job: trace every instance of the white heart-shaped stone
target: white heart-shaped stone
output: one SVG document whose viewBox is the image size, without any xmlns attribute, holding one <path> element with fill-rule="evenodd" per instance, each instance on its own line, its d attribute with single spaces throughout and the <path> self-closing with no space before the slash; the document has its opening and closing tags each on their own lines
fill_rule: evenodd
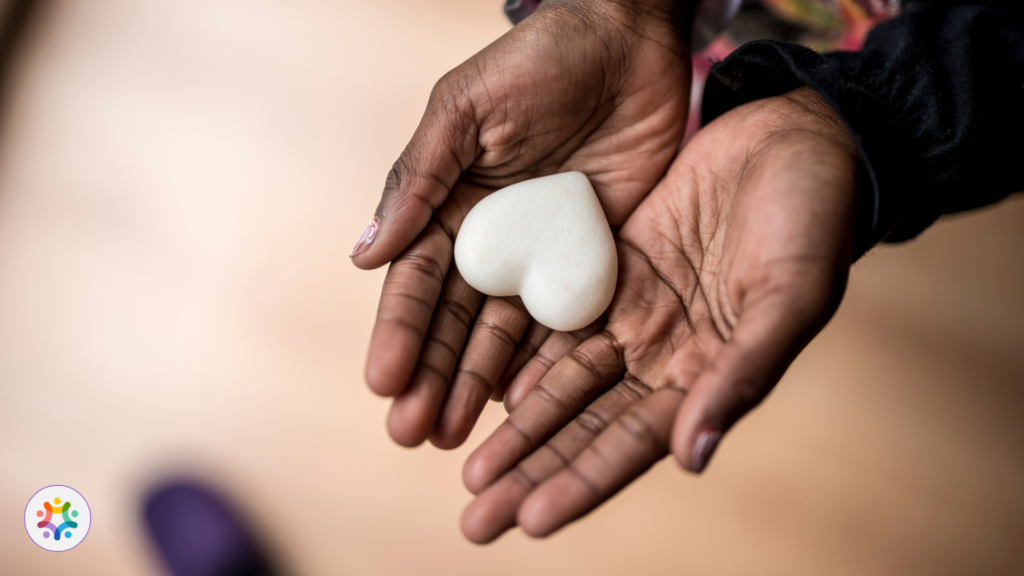
<svg viewBox="0 0 1024 576">
<path fill-rule="evenodd" d="M 579 172 L 568 172 L 524 181 L 499 190 L 484 198 L 468 214 L 459 231 L 454 250 L 455 261 L 464 279 L 476 290 L 491 296 L 520 296 L 531 315 L 540 323 L 555 330 L 568 331 L 583 328 L 598 318 L 611 302 L 617 278 L 617 254 L 611 230 L 598 199 L 587 177 Z"/>
</svg>

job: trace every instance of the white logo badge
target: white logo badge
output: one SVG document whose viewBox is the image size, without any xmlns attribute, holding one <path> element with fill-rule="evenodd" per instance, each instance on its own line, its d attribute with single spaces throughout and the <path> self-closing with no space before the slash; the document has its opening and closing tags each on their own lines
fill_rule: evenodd
<svg viewBox="0 0 1024 576">
<path fill-rule="evenodd" d="M 74 548 L 84 540 L 91 526 L 91 514 L 88 504 L 79 492 L 67 486 L 53 485 L 44 488 L 35 493 L 29 501 L 25 513 L 25 526 L 29 536 L 38 546 L 49 551 L 62 552 Z"/>
</svg>

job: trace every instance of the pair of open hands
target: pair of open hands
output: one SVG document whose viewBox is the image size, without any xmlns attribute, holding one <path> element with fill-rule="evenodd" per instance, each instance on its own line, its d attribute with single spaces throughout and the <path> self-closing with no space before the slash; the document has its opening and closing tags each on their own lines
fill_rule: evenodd
<svg viewBox="0 0 1024 576">
<path fill-rule="evenodd" d="M 547 535 L 598 506 L 670 452 L 688 471 L 702 471 L 724 432 L 765 397 L 800 350 L 828 321 L 841 300 L 851 259 L 855 198 L 856 149 L 843 125 L 818 95 L 806 88 L 736 108 L 702 129 L 680 152 L 692 84 L 688 32 L 692 11 L 675 0 L 548 0 L 538 12 L 437 82 L 418 130 L 391 171 L 374 222 L 353 251 L 353 262 L 362 269 L 390 264 L 371 341 L 366 376 L 373 392 L 395 398 L 387 421 L 390 434 L 400 445 L 415 446 L 429 438 L 439 448 L 453 448 L 464 442 L 489 398 L 504 401 L 510 416 L 469 458 L 464 469 L 465 486 L 477 496 L 462 516 L 463 533 L 474 542 L 489 542 L 516 524 L 535 537 Z M 453 263 L 453 244 L 461 223 L 474 204 L 495 189 L 526 179 L 575 169 L 588 175 L 616 234 L 620 270 L 616 294 L 604 318 L 572 334 L 552 331 L 532 320 L 519 299 L 486 297 L 468 286 Z"/>
</svg>

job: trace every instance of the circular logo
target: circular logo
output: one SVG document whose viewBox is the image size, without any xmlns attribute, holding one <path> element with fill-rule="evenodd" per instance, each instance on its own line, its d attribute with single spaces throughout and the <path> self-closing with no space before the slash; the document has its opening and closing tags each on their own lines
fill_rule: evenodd
<svg viewBox="0 0 1024 576">
<path fill-rule="evenodd" d="M 81 494 L 68 486 L 52 485 L 37 491 L 28 502 L 25 513 L 25 526 L 29 536 L 35 544 L 48 551 L 61 552 L 74 548 L 84 540 L 91 526 L 91 512 L 87 503 Z"/>
</svg>

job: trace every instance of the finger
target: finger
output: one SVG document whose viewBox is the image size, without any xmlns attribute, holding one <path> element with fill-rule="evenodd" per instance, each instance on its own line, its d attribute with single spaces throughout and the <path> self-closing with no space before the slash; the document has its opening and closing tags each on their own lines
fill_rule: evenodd
<svg viewBox="0 0 1024 576">
<path fill-rule="evenodd" d="M 738 420 L 762 401 L 778 381 L 799 352 L 823 325 L 823 317 L 827 318 L 828 303 L 814 298 L 815 290 L 795 288 L 761 300 L 754 306 L 743 312 L 728 342 L 723 345 L 708 369 L 701 374 L 694 384 L 690 396 L 679 412 L 672 435 L 672 450 L 681 467 L 699 474 L 705 469 L 723 435 Z M 799 275 L 802 285 L 808 286 L 814 282 L 806 275 Z"/>
<path fill-rule="evenodd" d="M 494 401 L 502 401 L 506 390 L 517 374 L 537 353 L 540 348 L 553 333 L 551 329 L 533 320 L 508 365 L 499 380 L 490 399 Z"/>
<path fill-rule="evenodd" d="M 602 318 L 583 329 L 571 332 L 553 332 L 544 343 L 521 369 L 515 374 L 506 391 L 504 401 L 506 410 L 510 413 L 519 405 L 522 400 L 559 360 L 569 354 L 584 341 L 600 331 L 606 320 Z"/>
<path fill-rule="evenodd" d="M 388 429 L 391 436 L 398 444 L 409 447 L 420 445 L 434 429 L 440 409 L 447 394 L 471 325 L 476 317 L 484 297 L 466 283 L 456 267 L 452 265 L 432 320 L 415 371 L 408 389 L 393 402 L 388 418 Z"/>
<path fill-rule="evenodd" d="M 477 146 L 478 127 L 470 101 L 465 95 L 457 73 L 453 72 L 441 79 L 433 89 L 424 115 L 412 138 L 388 174 L 382 198 L 370 224 L 360 237 L 350 256 L 358 268 L 369 269 L 378 267 L 392 260 L 408 246 L 426 226 L 435 211 L 445 201 L 460 175 L 474 160 L 478 153 Z"/>
<path fill-rule="evenodd" d="M 632 380 L 621 382 L 603 394 L 555 435 L 550 441 L 534 452 L 481 493 L 465 510 L 462 517 L 462 530 L 468 539 L 479 544 L 490 542 L 515 525 L 515 517 L 520 504 L 534 488 L 562 469 L 586 448 L 594 439 L 631 406 L 635 404 L 650 393 L 649 388 Z"/>
<path fill-rule="evenodd" d="M 543 537 L 591 511 L 647 470 L 668 453 L 669 441 L 673 420 L 687 393 L 681 388 L 668 387 L 651 394 L 613 422 L 604 432 L 564 469 L 539 486 L 527 497 L 518 510 L 517 521 L 526 533 L 535 537 Z"/>
<path fill-rule="evenodd" d="M 366 378 L 371 390 L 382 396 L 396 396 L 407 388 L 416 366 L 443 283 L 452 261 L 454 239 L 469 210 L 491 190 L 459 182 L 452 196 L 436 213 L 435 217 L 416 241 L 392 263 L 385 278 L 375 324 L 371 337 L 366 368 Z"/>
<path fill-rule="evenodd" d="M 503 372 L 530 324 L 531 318 L 520 297 L 492 298 L 486 300 L 474 325 L 431 439 L 433 445 L 447 449 L 455 448 L 464 442 L 493 392 Z"/>
<path fill-rule="evenodd" d="M 405 389 L 412 375 L 452 258 L 452 240 L 438 223 L 432 222 L 411 247 L 391 264 L 383 284 L 376 321 L 371 337 L 366 369 L 366 380 L 372 391 L 383 396 L 396 396 Z"/>
<path fill-rule="evenodd" d="M 463 481 L 471 492 L 478 493 L 542 444 L 605 390 L 621 379 L 625 369 L 620 348 L 611 335 L 606 332 L 599 332 L 557 363 L 510 415 L 468 459 L 463 469 Z"/>
</svg>

